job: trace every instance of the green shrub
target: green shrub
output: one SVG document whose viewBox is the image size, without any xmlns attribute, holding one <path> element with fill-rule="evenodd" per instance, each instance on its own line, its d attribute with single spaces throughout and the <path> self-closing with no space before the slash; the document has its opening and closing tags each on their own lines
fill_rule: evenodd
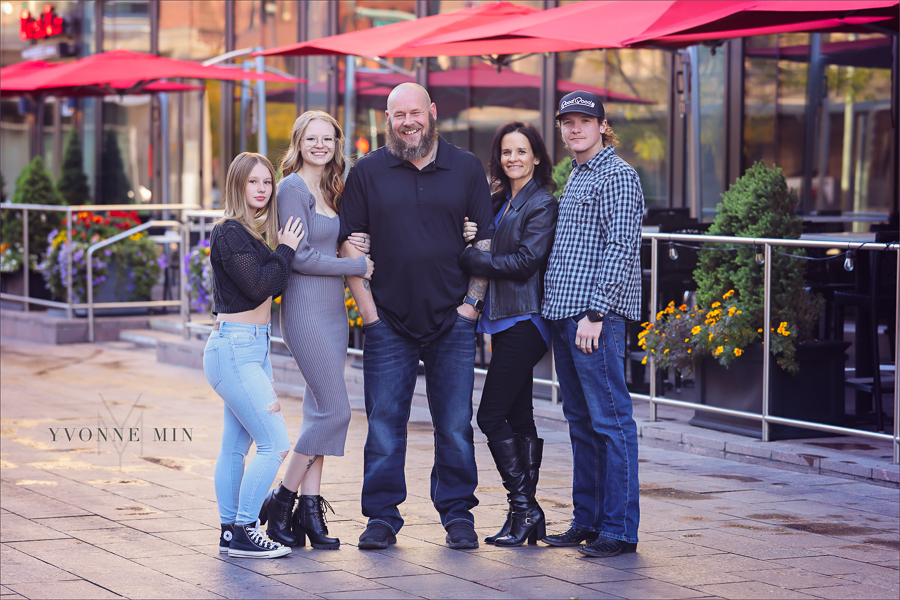
<svg viewBox="0 0 900 600">
<path fill-rule="evenodd" d="M 552 171 L 552 178 L 558 188 L 554 194 L 558 200 L 561 196 L 567 183 L 573 167 L 572 164 L 572 159 L 567 157 L 563 159 L 555 165 Z"/>
<path fill-rule="evenodd" d="M 126 173 L 119 146 L 115 133 L 108 129 L 104 134 L 104 141 L 101 158 L 102 169 L 100 187 L 101 194 L 100 202 L 104 204 L 128 204 L 134 202 L 134 198 L 129 196 L 129 192 L 133 191 Z"/>
<path fill-rule="evenodd" d="M 73 205 L 87 204 L 91 202 L 90 190 L 87 177 L 83 170 L 83 159 L 80 140 L 77 131 L 73 127 L 67 139 L 60 176 L 57 182 L 57 189 L 66 204 Z"/>
<path fill-rule="evenodd" d="M 798 202 L 797 194 L 788 188 L 780 168 L 768 168 L 763 162 L 757 162 L 722 195 L 723 201 L 718 205 L 716 218 L 707 235 L 764 238 L 799 239 L 802 220 L 795 212 Z M 805 250 L 798 248 L 772 247 L 771 312 L 770 329 L 791 332 L 781 350 L 773 344 L 772 352 L 777 354 L 779 364 L 788 371 L 795 372 L 797 367 L 793 361 L 796 342 L 804 341 L 817 321 L 822 302 L 807 293 L 804 273 L 805 261 L 791 256 L 805 256 Z M 741 246 L 738 250 L 701 251 L 698 267 L 694 273 L 699 307 L 709 307 L 730 290 L 734 290 L 741 308 L 749 317 L 757 334 L 755 341 L 761 340 L 764 311 L 764 266 L 756 262 L 756 249 L 752 246 Z M 729 244 L 707 244 L 713 248 L 727 248 Z"/>
<path fill-rule="evenodd" d="M 51 177 L 45 167 L 42 157 L 37 156 L 25 166 L 16 181 L 16 187 L 11 203 L 28 204 L 61 205 L 66 204 L 58 194 Z M 29 262 L 35 270 L 37 259 L 47 248 L 49 234 L 60 226 L 64 218 L 64 213 L 32 210 L 29 214 Z M 21 244 L 23 237 L 22 211 L 4 209 L 0 229 L 0 237 L 3 243 L 12 245 Z"/>
</svg>

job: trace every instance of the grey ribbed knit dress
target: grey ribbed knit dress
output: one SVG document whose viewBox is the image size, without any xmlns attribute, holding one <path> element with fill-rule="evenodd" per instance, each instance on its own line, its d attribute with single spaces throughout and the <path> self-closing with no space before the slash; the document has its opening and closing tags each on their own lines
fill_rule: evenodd
<svg viewBox="0 0 900 600">
<path fill-rule="evenodd" d="M 364 256 L 355 259 L 337 258 L 336 244 L 339 231 L 339 217 L 330 218 L 315 211 L 315 198 L 299 175 L 291 174 L 277 185 L 279 221 L 283 225 L 290 216 L 301 218 L 306 235 L 297 248 L 292 264 L 293 269 L 284 291 L 280 309 L 280 321 L 282 336 L 296 361 L 307 384 L 303 402 L 303 420 L 294 451 L 307 455 L 327 455 L 342 456 L 351 415 L 344 376 L 349 331 L 347 312 L 344 300 L 344 275 L 364 276 L 367 268 Z"/>
</svg>

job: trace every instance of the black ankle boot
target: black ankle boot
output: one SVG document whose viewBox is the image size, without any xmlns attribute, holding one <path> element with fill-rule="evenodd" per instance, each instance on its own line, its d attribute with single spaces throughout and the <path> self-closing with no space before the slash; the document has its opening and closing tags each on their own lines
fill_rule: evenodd
<svg viewBox="0 0 900 600">
<path fill-rule="evenodd" d="M 300 544 L 292 531 L 292 513 L 297 496 L 297 492 L 292 492 L 280 484 L 279 487 L 267 496 L 260 513 L 260 522 L 262 527 L 268 520 L 268 526 L 266 530 L 267 536 L 272 540 L 286 546 L 292 547 Z"/>
<path fill-rule="evenodd" d="M 527 540 L 529 544 L 535 544 L 538 538 L 545 536 L 545 520 L 543 512 L 535 500 L 528 467 L 524 456 L 516 437 L 499 442 L 488 442 L 488 446 L 503 480 L 503 484 L 507 491 L 510 508 L 509 530 L 506 536 L 495 538 L 494 544 L 500 546 L 520 546 Z"/>
<path fill-rule="evenodd" d="M 300 545 L 305 545 L 306 536 L 314 549 L 338 549 L 341 541 L 337 538 L 328 537 L 328 530 L 325 515 L 326 508 L 334 513 L 333 509 L 321 495 L 300 495 L 298 505 L 294 512 L 293 525 L 293 532 Z"/>
</svg>

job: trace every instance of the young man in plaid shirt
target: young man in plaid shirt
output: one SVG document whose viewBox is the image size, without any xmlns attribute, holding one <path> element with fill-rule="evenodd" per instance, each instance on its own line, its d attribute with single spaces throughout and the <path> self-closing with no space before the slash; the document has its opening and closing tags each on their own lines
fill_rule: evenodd
<svg viewBox="0 0 900 600">
<path fill-rule="evenodd" d="M 567 532 L 546 537 L 543 541 L 554 546 L 580 546 L 580 552 L 591 557 L 608 557 L 637 550 L 639 515 L 639 496 L 637 432 L 624 373 L 625 321 L 639 319 L 640 289 L 640 236 L 644 201 L 638 173 L 615 154 L 616 136 L 605 120 L 605 109 L 595 94 L 579 91 L 566 95 L 560 102 L 557 118 L 563 140 L 574 155 L 573 169 L 561 198 L 555 240 L 546 271 L 542 315 L 552 323 L 552 340 L 565 415 L 569 423 L 574 463 L 573 488 L 574 518 Z"/>
</svg>

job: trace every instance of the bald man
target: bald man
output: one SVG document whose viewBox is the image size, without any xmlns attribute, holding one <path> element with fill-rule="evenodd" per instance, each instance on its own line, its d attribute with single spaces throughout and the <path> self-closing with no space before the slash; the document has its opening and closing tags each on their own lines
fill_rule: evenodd
<svg viewBox="0 0 900 600">
<path fill-rule="evenodd" d="M 466 245 L 461 233 L 465 217 L 477 223 L 492 223 L 490 192 L 482 165 L 475 156 L 446 142 L 436 131 L 437 109 L 424 88 L 409 82 L 396 87 L 387 98 L 385 146 L 359 160 L 350 172 L 343 194 L 340 213 L 342 241 L 355 232 L 370 233 L 372 258 L 379 266 L 378 274 L 370 282 L 354 276 L 347 279 L 365 325 L 364 367 L 365 400 L 369 427 L 364 456 L 363 513 L 370 520 L 359 541 L 359 549 L 382 549 L 394 542 L 403 522 L 398 506 L 406 499 L 405 464 L 407 427 L 419 360 L 425 362 L 427 396 L 435 431 L 435 460 L 431 475 L 430 496 L 447 532 L 446 541 L 451 548 L 474 548 L 479 546 L 471 510 L 476 504 L 477 475 L 471 426 L 476 326 L 488 280 L 468 277 L 459 266 L 459 258 Z M 472 242 L 477 248 L 489 250 L 492 231 L 485 226 Z M 351 244 L 344 242 L 340 255 L 351 257 L 360 255 Z"/>
</svg>

